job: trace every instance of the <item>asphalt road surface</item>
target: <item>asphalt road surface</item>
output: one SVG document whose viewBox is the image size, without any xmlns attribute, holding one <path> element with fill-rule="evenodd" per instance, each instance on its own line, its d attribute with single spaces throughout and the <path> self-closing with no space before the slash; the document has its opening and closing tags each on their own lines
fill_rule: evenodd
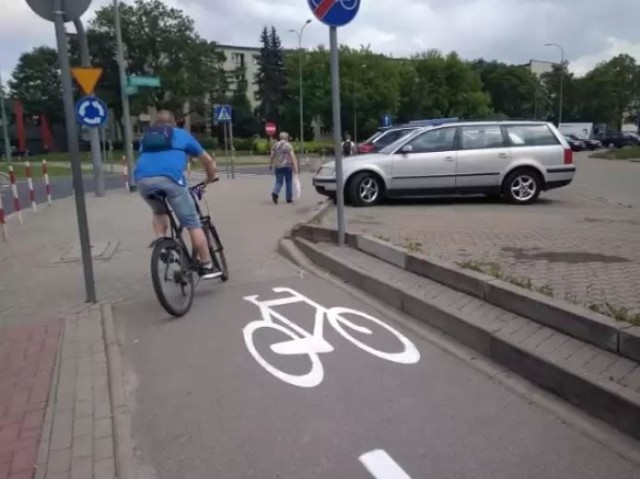
<svg viewBox="0 0 640 479">
<path fill-rule="evenodd" d="M 354 479 L 537 478 L 541 479 L 640 478 L 640 466 L 574 425 L 494 380 L 471 364 L 435 345 L 435 336 L 424 327 L 329 279 L 302 272 L 273 253 L 276 241 L 297 219 L 284 214 L 286 206 L 275 207 L 263 199 L 264 191 L 239 191 L 230 196 L 218 205 L 217 223 L 227 248 L 231 277 L 228 283 L 201 282 L 191 313 L 181 319 L 170 319 L 159 305 L 151 289 L 115 309 L 118 333 L 122 342 L 133 409 L 134 433 L 140 468 L 137 477 L 208 479 L 283 478 L 299 479 L 342 478 Z M 264 301 L 286 299 L 277 304 Z"/>
</svg>

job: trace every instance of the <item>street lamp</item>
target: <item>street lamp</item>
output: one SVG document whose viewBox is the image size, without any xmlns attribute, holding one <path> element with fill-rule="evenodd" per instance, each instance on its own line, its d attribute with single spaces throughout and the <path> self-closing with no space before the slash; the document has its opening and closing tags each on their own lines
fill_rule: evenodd
<svg viewBox="0 0 640 479">
<path fill-rule="evenodd" d="M 114 24 L 116 36 L 116 51 L 119 74 L 123 120 L 124 136 L 124 148 L 128 170 L 128 183 L 130 192 L 137 191 L 133 179 L 133 168 L 134 164 L 133 141 L 129 100 L 127 89 L 127 79 L 121 25 L 119 6 L 119 0 L 113 0 L 114 20 Z"/>
<path fill-rule="evenodd" d="M 303 92 L 304 94 L 303 85 L 303 61 L 302 38 L 303 33 L 306 27 L 311 23 L 311 19 L 308 19 L 299 30 L 291 29 L 288 31 L 298 36 L 299 56 L 299 92 L 300 100 L 299 98 L 300 120 L 300 150 L 301 158 L 304 154 L 304 122 L 303 115 L 304 111 Z"/>
<path fill-rule="evenodd" d="M 561 54 L 561 68 L 560 87 L 559 104 L 558 125 L 562 124 L 563 102 L 563 91 L 564 75 L 564 71 L 565 55 L 563 47 L 559 44 L 555 43 L 548 43 L 544 45 L 547 47 L 555 47 L 559 49 Z"/>
<path fill-rule="evenodd" d="M 355 72 L 353 80 L 353 101 L 354 107 L 353 105 L 354 125 L 353 140 L 357 145 L 358 132 L 357 109 L 357 90 L 356 92 L 357 84 L 357 72 Z M 365 69 L 368 66 L 365 64 L 360 65 L 361 70 Z"/>
</svg>

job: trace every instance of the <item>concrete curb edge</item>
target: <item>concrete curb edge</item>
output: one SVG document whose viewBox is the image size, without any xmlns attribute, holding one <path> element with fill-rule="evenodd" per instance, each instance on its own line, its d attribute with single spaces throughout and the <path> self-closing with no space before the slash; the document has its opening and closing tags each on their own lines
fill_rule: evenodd
<svg viewBox="0 0 640 479">
<path fill-rule="evenodd" d="M 481 273 L 466 270 L 449 263 L 406 251 L 379 239 L 366 235 L 347 234 L 348 245 L 362 252 L 410 272 L 425 277 L 556 330 L 580 340 L 635 361 L 640 361 L 640 327 L 620 322 L 606 316 L 595 313 L 585 308 L 530 291 Z M 304 238 L 314 242 L 336 242 L 336 233 L 335 229 L 308 224 L 295 226 L 292 236 Z"/>
<path fill-rule="evenodd" d="M 107 360 L 109 387 L 112 410 L 112 421 L 114 432 L 114 444 L 116 475 L 119 479 L 135 479 L 135 466 L 132 439 L 132 431 L 131 416 L 126 405 L 126 399 L 123 381 L 123 372 L 121 352 L 118 343 L 113 320 L 112 305 L 103 302 L 100 307 Z"/>
<path fill-rule="evenodd" d="M 348 282 L 353 286 L 375 296 L 379 299 L 422 322 L 443 332 L 468 347 L 497 363 L 571 403 L 586 412 L 636 439 L 640 439 L 640 403 L 630 392 L 615 384 L 602 384 L 537 355 L 515 344 L 511 344 L 495 336 L 489 331 L 470 323 L 462 316 L 453 311 L 442 309 L 412 294 L 401 291 L 383 281 L 343 264 L 320 250 L 309 240 L 299 237 L 294 239 L 293 244 L 311 262 Z M 282 248 L 291 251 L 290 244 L 283 243 Z M 293 253 L 294 258 L 299 253 Z"/>
</svg>

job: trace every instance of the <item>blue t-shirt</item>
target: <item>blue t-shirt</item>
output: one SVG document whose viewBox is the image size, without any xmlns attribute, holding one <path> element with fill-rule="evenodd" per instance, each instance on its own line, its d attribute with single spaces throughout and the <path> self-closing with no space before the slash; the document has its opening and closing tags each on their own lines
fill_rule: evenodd
<svg viewBox="0 0 640 479">
<path fill-rule="evenodd" d="M 153 152 L 143 152 L 141 147 L 134 174 L 135 181 L 148 177 L 159 176 L 164 176 L 170 178 L 180 185 L 186 185 L 186 180 L 184 177 L 184 173 L 189 156 L 199 156 L 205 151 L 199 143 L 190 133 L 183 129 L 173 127 L 172 150 Z"/>
</svg>

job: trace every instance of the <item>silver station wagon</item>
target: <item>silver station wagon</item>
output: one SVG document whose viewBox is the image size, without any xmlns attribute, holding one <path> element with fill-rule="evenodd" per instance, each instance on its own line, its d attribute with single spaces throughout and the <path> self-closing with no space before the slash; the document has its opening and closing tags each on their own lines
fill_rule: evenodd
<svg viewBox="0 0 640 479">
<path fill-rule="evenodd" d="M 571 148 L 561 133 L 551 123 L 527 121 L 495 121 L 491 122 L 456 122 L 433 127 L 420 128 L 377 153 L 353 156 L 344 159 L 343 166 L 346 201 L 355 206 L 371 206 L 386 198 L 482 194 L 504 198 L 512 203 L 527 204 L 536 201 L 542 191 L 569 185 L 573 179 L 576 171 Z M 314 177 L 312 182 L 318 193 L 334 198 L 336 194 L 335 161 L 323 165 Z"/>
</svg>

